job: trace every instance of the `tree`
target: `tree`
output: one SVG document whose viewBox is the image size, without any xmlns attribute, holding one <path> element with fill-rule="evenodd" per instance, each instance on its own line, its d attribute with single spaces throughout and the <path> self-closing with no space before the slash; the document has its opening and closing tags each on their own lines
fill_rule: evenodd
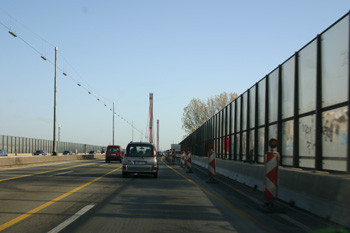
<svg viewBox="0 0 350 233">
<path fill-rule="evenodd" d="M 236 93 L 228 93 L 224 92 L 220 94 L 213 97 L 213 96 L 207 99 L 207 105 L 209 114 L 208 119 L 217 113 L 226 106 L 233 101 L 238 97 Z"/>
<path fill-rule="evenodd" d="M 188 134 L 192 133 L 194 131 L 205 122 L 208 118 L 208 109 L 206 105 L 202 100 L 198 99 L 192 99 L 188 105 L 184 108 L 184 111 L 182 119 L 183 123 L 183 128 L 186 132 Z"/>
<path fill-rule="evenodd" d="M 199 99 L 192 99 L 189 104 L 185 107 L 182 119 L 183 124 L 182 128 L 186 131 L 187 135 L 193 132 L 218 112 L 231 102 L 237 98 L 237 93 L 228 93 L 224 92 L 220 94 L 215 96 L 213 96 L 208 98 L 206 102 Z"/>
</svg>

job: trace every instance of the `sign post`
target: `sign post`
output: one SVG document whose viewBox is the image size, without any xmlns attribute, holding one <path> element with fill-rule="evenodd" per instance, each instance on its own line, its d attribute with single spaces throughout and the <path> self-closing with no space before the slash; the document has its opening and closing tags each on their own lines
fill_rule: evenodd
<svg viewBox="0 0 350 233">
<path fill-rule="evenodd" d="M 187 169 L 188 169 L 187 173 L 193 173 L 192 168 L 191 153 L 189 150 L 187 153 Z"/>
<path fill-rule="evenodd" d="M 216 183 L 214 177 L 215 179 L 216 171 L 216 155 L 214 151 L 212 150 L 214 149 L 210 149 L 210 151 L 208 153 L 208 167 L 209 177 L 209 181 L 206 182 L 209 183 Z"/>
<path fill-rule="evenodd" d="M 280 157 L 279 153 L 275 150 L 278 144 L 278 140 L 273 138 L 274 139 L 270 139 L 269 144 L 271 151 L 267 152 L 265 156 L 265 169 L 264 190 L 264 196 L 266 201 L 266 205 L 269 206 L 273 206 L 273 200 L 277 199 L 278 189 L 278 173 L 279 157 Z"/>
<path fill-rule="evenodd" d="M 181 164 L 180 162 L 181 168 L 184 168 L 185 160 L 185 153 L 186 152 L 182 151 L 181 156 Z"/>
</svg>

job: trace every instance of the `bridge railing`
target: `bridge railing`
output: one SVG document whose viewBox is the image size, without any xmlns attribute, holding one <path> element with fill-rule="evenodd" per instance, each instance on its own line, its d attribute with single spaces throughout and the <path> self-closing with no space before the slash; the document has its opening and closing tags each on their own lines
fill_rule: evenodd
<svg viewBox="0 0 350 233">
<path fill-rule="evenodd" d="M 31 138 L 21 137 L 12 136 L 0 135 L 0 148 L 7 150 L 8 153 L 13 154 L 17 153 L 20 154 L 30 154 L 37 150 L 45 150 L 48 154 L 52 153 L 53 147 L 53 141 L 51 140 Z M 56 152 L 61 153 L 66 150 L 71 150 L 74 154 L 77 150 L 77 153 L 87 153 L 90 151 L 102 151 L 103 146 L 92 145 L 86 144 L 67 142 L 56 142 Z"/>
</svg>

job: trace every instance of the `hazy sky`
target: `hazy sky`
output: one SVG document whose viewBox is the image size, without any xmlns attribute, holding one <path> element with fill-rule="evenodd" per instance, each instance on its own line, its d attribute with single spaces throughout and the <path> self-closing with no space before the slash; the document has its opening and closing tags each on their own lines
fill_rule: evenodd
<svg viewBox="0 0 350 233">
<path fill-rule="evenodd" d="M 0 0 L 0 100 L 0 134 L 45 139 L 53 139 L 54 62 L 55 46 L 58 46 L 58 68 L 57 123 L 61 125 L 61 141 L 84 143 L 98 145 L 112 144 L 112 101 L 116 102 L 115 143 L 125 147 L 132 138 L 132 129 L 128 122 L 145 134 L 149 107 L 149 93 L 154 93 L 154 125 L 159 118 L 160 124 L 160 145 L 162 150 L 169 148 L 171 143 L 178 143 L 183 139 L 184 133 L 181 120 L 184 108 L 192 98 L 206 99 L 222 92 L 234 92 L 240 95 L 350 10 L 350 0 L 299 0 L 287 1 L 267 0 L 263 1 L 207 0 L 104 0 L 97 1 L 77 0 L 72 1 L 34 0 Z M 134 129 L 134 141 L 145 140 L 138 131 Z M 9 35 L 9 29 L 17 34 L 17 38 Z M 47 57 L 46 62 L 40 56 Z"/>
</svg>

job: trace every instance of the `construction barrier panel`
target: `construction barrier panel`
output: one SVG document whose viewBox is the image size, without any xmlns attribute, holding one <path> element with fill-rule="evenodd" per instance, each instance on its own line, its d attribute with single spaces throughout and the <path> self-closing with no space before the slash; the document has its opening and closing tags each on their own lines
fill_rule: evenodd
<svg viewBox="0 0 350 233">
<path fill-rule="evenodd" d="M 187 168 L 189 173 L 192 173 L 192 165 L 191 156 L 191 152 L 187 152 Z"/>
<path fill-rule="evenodd" d="M 172 163 L 174 166 L 175 162 L 175 159 L 176 155 L 175 151 L 176 150 L 172 151 Z"/>
<path fill-rule="evenodd" d="M 277 152 L 268 152 L 265 156 L 265 176 L 264 195 L 266 200 L 275 200 L 277 197 L 278 177 L 278 163 L 279 153 Z"/>
<path fill-rule="evenodd" d="M 216 172 L 215 163 L 216 154 L 214 154 L 216 153 L 212 150 L 208 152 L 208 165 L 209 177 L 214 177 Z"/>
<path fill-rule="evenodd" d="M 180 163 L 181 167 L 184 167 L 185 161 L 185 152 L 182 152 L 181 155 L 181 162 Z"/>
</svg>

